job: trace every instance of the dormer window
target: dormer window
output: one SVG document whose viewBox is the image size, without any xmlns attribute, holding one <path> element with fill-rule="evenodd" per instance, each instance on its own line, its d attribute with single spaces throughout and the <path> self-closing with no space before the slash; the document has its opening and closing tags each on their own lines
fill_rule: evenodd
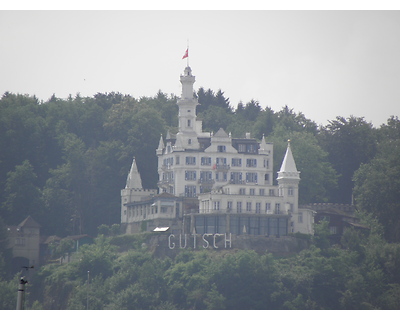
<svg viewBox="0 0 400 320">
<path fill-rule="evenodd" d="M 218 152 L 226 152 L 226 146 L 221 145 L 217 147 Z"/>
</svg>

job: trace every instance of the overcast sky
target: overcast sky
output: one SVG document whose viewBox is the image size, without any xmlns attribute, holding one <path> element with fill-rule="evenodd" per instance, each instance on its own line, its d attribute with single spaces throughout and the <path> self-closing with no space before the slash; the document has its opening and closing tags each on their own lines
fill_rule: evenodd
<svg viewBox="0 0 400 320">
<path fill-rule="evenodd" d="M 216 91 L 221 89 L 235 109 L 239 101 L 245 103 L 253 99 L 259 101 L 260 105 L 278 111 L 286 105 L 323 126 L 338 116 L 351 116 L 363 117 L 378 127 L 392 115 L 399 116 L 400 104 L 400 11 L 240 11 L 0 11 L 0 94 L 7 92 L 35 95 L 46 102 L 53 93 L 60 98 L 66 98 L 69 94 L 86 96 L 114 91 L 138 97 L 153 96 L 160 90 L 168 94 L 181 95 L 179 77 L 188 62 L 182 58 L 189 40 L 189 62 L 196 79 L 195 90 L 202 87 Z"/>
</svg>

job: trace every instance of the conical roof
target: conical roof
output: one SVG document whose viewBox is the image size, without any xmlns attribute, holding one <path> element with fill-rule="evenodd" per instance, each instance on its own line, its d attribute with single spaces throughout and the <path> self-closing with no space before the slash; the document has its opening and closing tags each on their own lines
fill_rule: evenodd
<svg viewBox="0 0 400 320">
<path fill-rule="evenodd" d="M 135 188 L 142 189 L 142 183 L 140 175 L 138 171 L 135 158 L 133 158 L 133 160 L 130 171 L 127 178 L 126 187 L 124 188 L 128 189 Z"/>
<path fill-rule="evenodd" d="M 280 170 L 278 174 L 277 180 L 280 181 L 283 179 L 298 180 L 296 181 L 300 180 L 300 173 L 297 169 L 293 155 L 290 146 L 290 141 L 289 139 L 288 144 L 288 145 Z"/>
<path fill-rule="evenodd" d="M 279 172 L 298 173 L 294 158 L 290 147 L 290 139 L 288 142 L 288 145 L 283 161 Z"/>
</svg>

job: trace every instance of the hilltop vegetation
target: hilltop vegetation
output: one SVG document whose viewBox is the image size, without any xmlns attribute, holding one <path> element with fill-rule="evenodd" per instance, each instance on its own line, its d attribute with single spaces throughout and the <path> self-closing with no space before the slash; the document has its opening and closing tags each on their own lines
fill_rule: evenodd
<svg viewBox="0 0 400 320">
<path fill-rule="evenodd" d="M 82 246 L 74 261 L 64 265 L 50 264 L 43 267 L 31 277 L 27 286 L 26 309 L 39 309 L 142 310 L 179 309 L 241 309 L 265 310 L 278 309 L 400 309 L 400 244 L 388 244 L 381 237 L 379 224 L 370 220 L 370 231 L 364 233 L 350 229 L 345 232 L 340 246 L 330 247 L 328 238 L 329 230 L 326 223 L 317 227 L 317 232 L 309 249 L 287 258 L 277 258 L 267 253 L 261 255 L 249 250 L 217 250 L 207 249 L 195 251 L 182 248 L 175 258 L 156 258 L 142 244 L 146 235 L 98 236 L 94 244 Z M 13 309 L 16 303 L 16 279 L 1 282 L 0 308 Z M 120 251 L 127 243 L 130 249 Z"/>
<path fill-rule="evenodd" d="M 203 121 L 203 131 L 215 132 L 221 127 L 235 137 L 241 137 L 250 131 L 252 137 L 274 143 L 274 172 L 278 171 L 289 138 L 300 176 L 300 203 L 321 202 L 355 203 L 362 219 L 376 222 L 382 232 L 362 236 L 355 232 L 347 235 L 345 250 L 337 248 L 325 249 L 313 247 L 292 259 L 275 260 L 270 256 L 257 256 L 250 252 L 235 252 L 215 259 L 208 253 L 184 253 L 176 261 L 154 259 L 140 249 L 122 255 L 115 253 L 108 239 L 98 238 L 96 244 L 86 250 L 100 252 L 107 246 L 112 264 L 103 263 L 108 269 L 93 279 L 94 292 L 114 292 L 121 300 L 97 297 L 99 308 L 237 308 L 363 308 L 391 308 L 396 305 L 393 297 L 399 297 L 399 281 L 400 201 L 400 120 L 394 116 L 378 128 L 358 117 L 332 119 L 326 126 L 320 126 L 285 105 L 278 112 L 253 100 L 233 107 L 220 89 L 217 93 L 201 88 L 195 93 L 199 100 L 198 115 Z M 48 101 L 40 101 L 35 97 L 5 92 L 0 101 L 0 267 L 2 280 L 1 290 L 7 291 L 11 285 L 4 272 L 7 263 L 5 245 L 6 225 L 16 225 L 30 214 L 41 226 L 41 234 L 63 236 L 85 233 L 96 237 L 99 225 L 111 225 L 120 223 L 120 190 L 124 185 L 134 155 L 141 174 L 144 188 L 155 188 L 157 181 L 157 158 L 155 153 L 161 134 L 177 132 L 178 116 L 177 97 L 160 92 L 153 97 L 136 98 L 119 93 L 99 93 L 92 97 L 71 96 L 64 100 L 53 95 Z M 63 303 L 62 308 L 82 308 L 87 268 L 78 262 L 67 266 L 46 266 L 37 275 L 42 289 L 39 305 L 45 308 L 59 308 Z M 238 302 L 233 284 L 221 283 L 223 271 L 239 277 L 240 288 L 252 284 L 260 299 L 255 306 L 247 301 Z M 62 296 L 54 306 L 46 299 L 56 287 L 69 298 L 63 302 Z M 331 301 L 319 291 L 329 288 L 336 298 Z M 133 259 L 136 269 L 132 272 L 124 259 Z M 257 283 L 251 275 L 269 273 Z M 150 270 L 157 278 L 144 280 L 144 274 Z M 124 276 L 131 276 L 125 288 L 122 284 Z M 327 284 L 321 280 L 333 278 L 337 280 Z M 268 291 L 261 293 L 261 284 Z M 241 278 L 246 273 L 250 278 Z"/>
</svg>

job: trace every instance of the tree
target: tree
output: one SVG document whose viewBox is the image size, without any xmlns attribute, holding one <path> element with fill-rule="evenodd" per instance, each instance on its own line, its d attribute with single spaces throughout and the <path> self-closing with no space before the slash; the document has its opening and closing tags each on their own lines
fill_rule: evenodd
<svg viewBox="0 0 400 320">
<path fill-rule="evenodd" d="M 16 225 L 30 215 L 36 219 L 40 218 L 43 211 L 43 203 L 41 195 L 41 191 L 36 185 L 37 177 L 32 166 L 28 160 L 25 160 L 21 165 L 17 165 L 14 171 L 8 173 L 5 188 L 5 200 L 3 204 L 6 213 L 5 220 L 8 224 Z"/>
<path fill-rule="evenodd" d="M 385 231 L 385 236 L 388 241 L 400 241 L 400 143 L 400 139 L 389 142 L 380 146 L 380 152 L 370 163 L 361 165 L 359 169 L 355 172 L 354 179 L 355 186 L 354 189 L 355 202 L 360 211 L 371 213 L 376 216 L 383 226 Z"/>
<path fill-rule="evenodd" d="M 199 118 L 202 118 L 203 122 L 203 131 L 216 132 L 221 128 L 226 129 L 232 120 L 232 116 L 230 112 L 220 107 L 211 105 L 213 106 L 209 106 L 207 110 L 200 114 L 199 113 Z"/>
<path fill-rule="evenodd" d="M 266 110 L 262 110 L 256 120 L 251 131 L 252 131 L 254 137 L 258 139 L 261 139 L 263 135 L 265 136 L 269 136 L 273 131 L 276 124 L 276 116 L 274 112 L 271 108 L 268 107 L 264 109 Z"/>
<path fill-rule="evenodd" d="M 158 180 L 157 165 L 157 157 L 154 151 L 157 148 L 161 134 L 165 132 L 165 123 L 158 113 L 153 112 L 151 109 L 143 107 L 142 109 L 135 114 L 132 118 L 131 128 L 128 132 L 128 143 L 132 151 L 129 161 L 130 166 L 132 159 L 134 155 L 137 162 L 138 170 L 141 174 L 142 183 L 144 188 L 156 188 L 156 184 Z M 128 173 L 128 165 L 125 172 Z"/>
<path fill-rule="evenodd" d="M 317 132 L 317 127 L 316 123 L 306 118 L 304 114 L 300 112 L 301 113 L 296 113 L 291 109 L 287 106 L 285 106 L 276 114 L 277 118 L 276 124 L 284 127 L 287 131 L 292 132 L 298 131 L 301 132 L 307 132 L 311 133 L 315 135 Z"/>
<path fill-rule="evenodd" d="M 359 118 L 352 116 L 347 119 L 343 117 L 337 117 L 336 120 L 330 121 L 328 125 L 322 128 L 318 136 L 320 145 L 328 154 L 328 158 L 333 167 L 339 175 L 338 184 L 338 189 L 332 193 L 332 201 L 340 203 L 352 203 L 352 190 L 354 185 L 352 179 L 354 173 L 361 165 L 369 162 L 375 155 L 377 146 L 376 137 L 376 133 L 371 123 L 367 123 L 363 117 Z"/>
</svg>

